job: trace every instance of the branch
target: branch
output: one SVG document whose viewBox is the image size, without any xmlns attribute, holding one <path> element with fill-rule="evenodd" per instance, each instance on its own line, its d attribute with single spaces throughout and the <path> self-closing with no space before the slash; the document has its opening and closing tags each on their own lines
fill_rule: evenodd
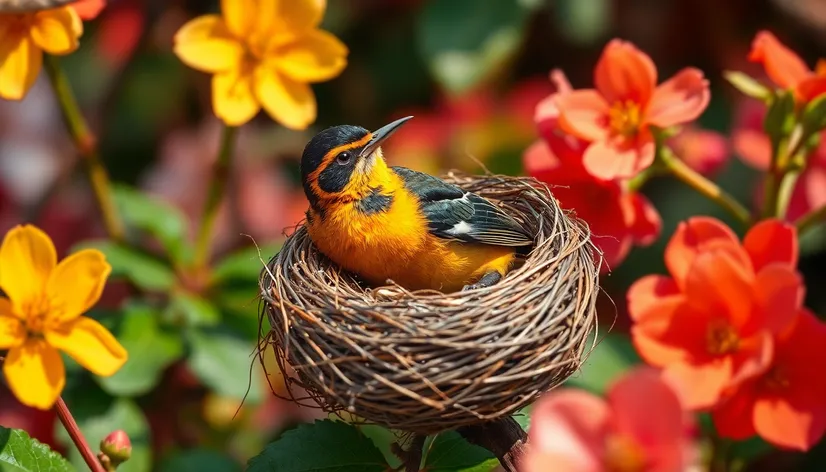
<svg viewBox="0 0 826 472">
<path fill-rule="evenodd" d="M 518 472 L 518 466 L 528 449 L 527 434 L 513 417 L 508 416 L 497 420 L 481 424 L 459 428 L 457 432 L 469 442 L 486 449 L 493 453 L 499 460 L 505 471 L 510 472 Z"/>
</svg>

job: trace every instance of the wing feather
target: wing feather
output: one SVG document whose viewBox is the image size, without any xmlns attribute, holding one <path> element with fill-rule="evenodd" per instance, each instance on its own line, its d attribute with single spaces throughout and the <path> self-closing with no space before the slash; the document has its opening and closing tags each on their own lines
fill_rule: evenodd
<svg viewBox="0 0 826 472">
<path fill-rule="evenodd" d="M 465 191 L 438 178 L 402 167 L 393 167 L 392 170 L 402 178 L 408 191 L 416 195 L 421 203 L 423 213 L 428 218 L 430 232 L 440 238 L 502 246 L 527 246 L 533 244 L 533 238 L 517 221 L 489 201 L 478 195 Z"/>
</svg>

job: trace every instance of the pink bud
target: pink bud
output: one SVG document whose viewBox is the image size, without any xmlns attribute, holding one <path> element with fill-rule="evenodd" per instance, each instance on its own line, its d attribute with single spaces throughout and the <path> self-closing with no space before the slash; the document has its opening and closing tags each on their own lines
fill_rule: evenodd
<svg viewBox="0 0 826 472">
<path fill-rule="evenodd" d="M 101 450 L 112 462 L 116 464 L 124 462 L 130 458 L 132 450 L 131 442 L 126 432 L 122 430 L 116 430 L 105 437 L 101 442 L 100 446 Z"/>
</svg>

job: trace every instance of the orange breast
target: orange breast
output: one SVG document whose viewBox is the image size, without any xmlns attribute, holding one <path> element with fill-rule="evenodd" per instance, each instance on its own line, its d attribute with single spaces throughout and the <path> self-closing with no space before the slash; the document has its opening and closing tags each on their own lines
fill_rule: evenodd
<svg viewBox="0 0 826 472">
<path fill-rule="evenodd" d="M 358 274 L 373 286 L 382 285 L 389 279 L 411 290 L 429 288 L 447 292 L 461 289 L 465 284 L 472 283 L 489 271 L 497 271 L 504 275 L 514 260 L 514 253 L 512 248 L 448 241 L 429 234 L 426 220 L 419 210 L 416 199 L 404 190 L 397 190 L 393 195 L 393 201 L 388 211 L 371 215 L 366 215 L 355 209 L 353 204 L 345 204 L 326 209 L 323 218 L 316 214 L 308 225 L 309 234 L 318 248 L 333 261 L 345 269 Z"/>
</svg>

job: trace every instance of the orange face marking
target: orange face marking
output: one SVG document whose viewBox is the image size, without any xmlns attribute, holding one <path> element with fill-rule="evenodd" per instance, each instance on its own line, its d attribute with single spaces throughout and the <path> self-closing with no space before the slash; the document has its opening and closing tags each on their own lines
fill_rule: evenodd
<svg viewBox="0 0 826 472">
<path fill-rule="evenodd" d="M 361 147 L 369 143 L 373 137 L 373 133 L 369 133 L 359 140 L 354 142 L 345 144 L 334 148 L 326 154 L 317 168 L 312 172 L 308 176 L 311 189 L 320 197 L 329 196 L 331 195 L 324 191 L 316 184 L 321 173 L 331 164 L 338 154 L 344 151 Z"/>
</svg>

